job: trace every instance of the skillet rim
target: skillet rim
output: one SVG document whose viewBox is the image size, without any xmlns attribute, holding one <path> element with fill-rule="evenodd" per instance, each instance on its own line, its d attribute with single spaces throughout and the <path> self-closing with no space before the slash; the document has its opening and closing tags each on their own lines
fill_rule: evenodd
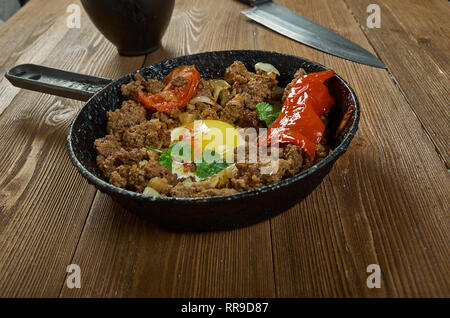
<svg viewBox="0 0 450 318">
<path fill-rule="evenodd" d="M 282 188 L 298 181 L 314 173 L 329 164 L 333 164 L 347 149 L 350 143 L 357 131 L 360 117 L 360 107 L 358 99 L 351 86 L 339 75 L 335 73 L 335 77 L 339 79 L 349 91 L 354 103 L 355 110 L 353 123 L 338 146 L 329 153 L 322 161 L 291 177 L 280 181 L 280 182 L 251 190 L 240 192 L 230 195 L 188 198 L 176 197 L 159 197 L 151 196 L 117 187 L 103 180 L 92 173 L 79 161 L 74 152 L 72 142 L 72 134 L 74 125 L 84 108 L 98 95 L 113 86 L 116 82 L 144 69 L 159 64 L 167 63 L 167 61 L 194 56 L 207 55 L 211 53 L 223 53 L 232 52 L 273 54 L 290 58 L 299 59 L 310 65 L 317 66 L 326 70 L 330 69 L 323 65 L 298 56 L 271 51 L 255 50 L 224 50 L 220 51 L 210 51 L 176 57 L 164 60 L 145 66 L 140 69 L 125 75 L 120 78 L 114 80 L 94 95 L 80 108 L 70 124 L 67 139 L 67 148 L 72 162 L 87 181 L 97 187 L 100 191 L 113 192 L 143 201 L 152 202 L 203 203 L 201 202 L 220 202 L 251 197 Z"/>
</svg>

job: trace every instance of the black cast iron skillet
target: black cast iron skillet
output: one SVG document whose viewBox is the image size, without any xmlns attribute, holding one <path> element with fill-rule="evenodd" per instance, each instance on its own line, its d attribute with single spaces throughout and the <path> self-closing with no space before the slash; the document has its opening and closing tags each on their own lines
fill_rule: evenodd
<svg viewBox="0 0 450 318">
<path fill-rule="evenodd" d="M 96 164 L 96 152 L 93 146 L 94 140 L 106 135 L 106 112 L 119 108 L 124 99 L 120 92 L 120 86 L 133 80 L 133 73 L 116 80 L 105 79 L 27 64 L 14 67 L 6 75 L 13 85 L 24 88 L 80 100 L 87 101 L 74 118 L 68 133 L 67 144 L 70 157 L 74 165 L 87 180 L 101 191 L 108 194 L 122 206 L 129 211 L 149 219 L 159 226 L 169 230 L 186 231 L 204 231 L 228 229 L 250 225 L 277 215 L 302 200 L 314 190 L 328 173 L 337 159 L 344 153 L 357 130 L 360 110 L 357 98 L 347 83 L 338 75 L 328 80 L 326 84 L 336 101 L 331 114 L 331 132 L 329 137 L 333 151 L 322 161 L 297 175 L 273 185 L 228 196 L 220 196 L 204 198 L 177 198 L 151 197 L 116 187 L 106 182 Z M 290 82 L 296 70 L 302 66 L 308 73 L 326 70 L 324 66 L 295 56 L 263 51 L 239 50 L 202 53 L 175 58 L 144 67 L 139 72 L 145 77 L 155 77 L 162 78 L 178 65 L 196 65 L 203 78 L 222 78 L 225 68 L 237 60 L 243 61 L 249 70 L 253 70 L 254 64 L 258 62 L 272 63 L 280 72 L 280 87 Z M 338 124 L 347 110 L 352 104 L 356 109 L 342 133 L 334 137 Z"/>
</svg>

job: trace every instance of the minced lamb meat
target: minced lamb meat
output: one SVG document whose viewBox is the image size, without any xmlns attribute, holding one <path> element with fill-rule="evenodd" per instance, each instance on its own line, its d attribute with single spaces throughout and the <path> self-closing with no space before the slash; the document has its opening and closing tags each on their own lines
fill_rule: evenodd
<svg viewBox="0 0 450 318">
<path fill-rule="evenodd" d="M 129 128 L 123 133 L 122 140 L 122 145 L 127 148 L 141 148 L 146 146 L 149 146 L 160 149 L 163 148 L 167 148 L 170 144 L 170 131 L 165 123 L 156 118 L 143 122 L 138 125 L 133 126 Z"/>
<path fill-rule="evenodd" d="M 285 88 L 283 94 L 282 99 L 283 103 L 284 101 L 287 97 L 292 87 L 302 76 L 306 75 L 306 73 L 304 69 L 300 68 L 301 69 L 298 69 L 294 75 L 293 79 L 291 81 Z"/>
<path fill-rule="evenodd" d="M 254 73 L 248 71 L 243 63 L 239 61 L 236 61 L 226 69 L 224 77 L 226 81 L 232 85 L 233 90 L 243 98 L 245 106 L 246 107 L 251 110 L 255 109 L 257 103 L 267 100 L 271 97 L 273 89 L 277 84 L 277 82 L 275 78 L 265 73 Z"/>
<path fill-rule="evenodd" d="M 140 104 L 132 100 L 127 100 L 122 103 L 122 107 L 113 111 L 108 111 L 106 115 L 107 115 L 107 130 L 108 134 L 113 135 L 119 140 L 121 140 L 123 134 L 127 129 L 146 121 L 147 112 L 145 108 Z"/>
<path fill-rule="evenodd" d="M 265 123 L 259 120 L 255 107 L 260 102 L 270 102 L 276 105 L 281 105 L 292 85 L 306 72 L 300 68 L 294 75 L 294 79 L 285 87 L 283 98 L 274 75 L 259 71 L 255 73 L 248 70 L 242 62 L 236 61 L 225 70 L 224 79 L 232 87 L 222 90 L 216 103 L 214 96 L 215 80 L 200 79 L 193 99 L 182 109 L 172 109 L 166 113 L 145 109 L 137 97 L 139 92 L 154 94 L 161 92 L 169 81 L 173 87 L 182 89 L 188 82 L 184 77 L 175 77 L 165 82 L 156 78 L 145 79 L 141 74 L 136 73 L 132 82 L 121 86 L 121 93 L 126 98 L 120 109 L 107 112 L 106 136 L 95 140 L 94 146 L 97 151 L 97 163 L 105 178 L 114 186 L 143 193 L 148 186 L 154 189 L 162 196 L 183 197 L 203 197 L 234 194 L 240 191 L 246 191 L 272 184 L 294 175 L 323 159 L 330 151 L 325 138 L 320 142 L 313 157 L 306 156 L 302 148 L 293 144 L 287 144 L 284 148 L 280 148 L 279 158 L 275 163 L 278 169 L 270 174 L 262 174 L 261 169 L 267 162 L 236 162 L 232 167 L 232 174 L 220 182 L 212 182 L 215 177 L 197 182 L 191 177 L 180 177 L 158 162 L 161 154 L 147 147 L 163 150 L 168 148 L 171 142 L 171 130 L 194 120 L 220 120 L 241 128 L 256 128 L 265 127 Z M 214 102 L 205 102 L 204 97 Z M 323 121 L 327 120 L 325 115 Z"/>
<path fill-rule="evenodd" d="M 138 91 L 144 91 L 148 93 L 153 94 L 161 92 L 165 86 L 163 83 L 156 78 L 145 79 L 141 74 L 137 72 L 134 76 L 135 80 L 121 86 L 121 92 L 123 96 L 127 98 L 136 100 L 136 96 Z"/>
</svg>

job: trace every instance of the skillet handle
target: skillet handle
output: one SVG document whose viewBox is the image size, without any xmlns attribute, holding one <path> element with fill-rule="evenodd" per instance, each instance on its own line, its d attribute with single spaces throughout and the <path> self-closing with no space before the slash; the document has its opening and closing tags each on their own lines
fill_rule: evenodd
<svg viewBox="0 0 450 318">
<path fill-rule="evenodd" d="M 32 64 L 23 64 L 14 67 L 4 75 L 14 86 L 30 90 L 54 95 L 82 101 L 86 101 L 113 81 L 112 79 L 100 78 L 83 74 L 65 71 L 48 67 Z"/>
<path fill-rule="evenodd" d="M 271 2 L 271 0 L 239 0 L 239 1 L 252 6 L 256 6 L 264 3 Z"/>
</svg>

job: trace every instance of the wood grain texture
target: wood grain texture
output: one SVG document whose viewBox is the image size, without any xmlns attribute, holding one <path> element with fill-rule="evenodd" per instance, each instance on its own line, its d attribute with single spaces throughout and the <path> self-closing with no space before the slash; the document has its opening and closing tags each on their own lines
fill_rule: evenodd
<svg viewBox="0 0 450 318">
<path fill-rule="evenodd" d="M 449 247 L 448 224 L 448 191 L 450 183 L 447 172 L 413 112 L 386 71 L 342 60 L 333 56 L 324 55 L 289 40 L 258 25 L 258 44 L 261 49 L 270 49 L 306 57 L 323 63 L 341 74 L 355 90 L 361 104 L 362 116 L 359 131 L 344 157 L 338 161 L 334 168 L 318 189 L 305 200 L 287 213 L 271 220 L 277 295 L 286 297 L 325 296 L 351 297 L 362 296 L 380 297 L 417 296 L 448 296 Z M 331 8 L 326 0 L 312 2 L 304 0 L 295 2 L 289 1 L 279 1 L 284 5 L 336 31 L 366 48 L 370 45 L 343 2 L 334 2 Z M 382 272 L 382 289 L 369 289 L 366 285 L 368 264 L 380 264 Z"/>
<path fill-rule="evenodd" d="M 83 103 L 14 88 L 2 77 L 0 95 L 0 128 L 2 132 L 0 141 L 0 296 L 38 296 L 57 297 L 66 274 L 66 268 L 71 261 L 96 191 L 79 175 L 67 156 L 66 138 L 69 122 Z M 144 58 L 119 59 L 111 44 L 106 41 L 83 14 L 83 28 L 78 30 L 66 28 L 66 6 L 73 1 L 59 1 L 57 5 L 47 6 L 48 1 L 34 0 L 19 13 L 19 18 L 30 20 L 32 14 L 42 8 L 46 10 L 46 18 L 39 16 L 41 23 L 38 27 L 32 22 L 28 30 L 17 29 L 28 37 L 18 35 L 16 39 L 22 48 L 2 46 L 10 55 L 1 55 L 5 60 L 2 68 L 22 63 L 38 63 L 54 67 L 96 75 L 116 77 L 140 67 Z M 15 37 L 14 16 L 12 22 L 8 21 L 1 42 Z"/>
<path fill-rule="evenodd" d="M 445 0 L 431 0 L 427 1 L 415 0 L 408 0 L 408 5 L 406 6 L 400 1 L 386 0 L 382 0 L 383 9 L 387 9 L 393 16 L 413 41 L 417 43 L 422 52 L 428 54 L 431 59 L 435 61 L 441 71 L 449 78 L 449 73 L 450 57 L 448 53 L 450 50 L 450 22 L 448 18 L 450 15 L 450 4 Z M 385 25 L 387 28 L 391 25 Z"/>
<path fill-rule="evenodd" d="M 450 4 L 446 1 L 393 1 L 385 0 L 379 2 L 381 10 L 381 28 L 367 29 L 366 24 L 367 15 L 366 8 L 373 0 L 345 0 L 346 3 L 367 37 L 389 70 L 416 115 L 448 168 L 450 151 L 448 124 L 450 120 L 449 102 L 450 90 L 449 50 L 450 46 L 449 37 L 450 23 L 448 19 L 450 12 Z"/>
<path fill-rule="evenodd" d="M 93 205 L 73 260 L 82 268 L 85 285 L 79 290 L 63 287 L 61 297 L 83 296 L 134 297 L 274 297 L 275 293 L 269 221 L 251 227 L 234 231 L 211 233 L 169 233 L 158 229 L 128 213 L 102 194 L 98 194 Z M 163 41 L 163 48 L 147 56 L 146 65 L 171 57 L 204 51 L 237 48 L 254 48 L 253 30 L 245 21 L 236 19 L 236 15 L 244 6 L 236 2 L 214 2 L 206 0 L 196 1 L 177 1 L 171 22 Z"/>
<path fill-rule="evenodd" d="M 81 266 L 84 284 L 81 289 L 69 289 L 63 286 L 61 297 L 205 297 L 270 297 L 274 296 L 274 287 L 272 266 L 270 237 L 267 224 L 258 225 L 240 230 L 214 233 L 172 233 L 161 230 L 123 210 L 108 197 L 99 193 L 93 205 L 76 253 L 72 261 Z"/>
</svg>

